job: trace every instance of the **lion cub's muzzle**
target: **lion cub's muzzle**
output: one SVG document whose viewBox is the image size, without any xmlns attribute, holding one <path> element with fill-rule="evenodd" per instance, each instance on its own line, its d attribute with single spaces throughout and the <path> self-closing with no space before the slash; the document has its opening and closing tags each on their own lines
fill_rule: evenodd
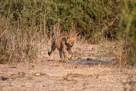
<svg viewBox="0 0 136 91">
<path fill-rule="evenodd" d="M 73 45 L 70 45 L 70 47 L 73 47 Z"/>
<path fill-rule="evenodd" d="M 68 47 L 73 47 L 73 45 L 71 44 L 67 44 Z"/>
</svg>

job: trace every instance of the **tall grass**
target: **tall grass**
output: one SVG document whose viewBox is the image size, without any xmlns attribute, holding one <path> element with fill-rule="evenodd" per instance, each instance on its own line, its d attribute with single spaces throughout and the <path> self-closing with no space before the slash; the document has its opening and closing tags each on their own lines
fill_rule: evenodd
<svg viewBox="0 0 136 91">
<path fill-rule="evenodd" d="M 31 61 L 36 60 L 39 50 L 40 46 L 39 46 L 43 39 L 46 40 L 47 40 L 47 31 L 45 25 L 44 27 L 45 23 L 46 19 L 45 20 L 45 15 L 41 15 L 40 12 L 40 11 L 37 7 L 41 8 L 41 6 L 36 5 L 36 2 L 29 0 L 1 0 L 0 3 L 1 8 L 0 15 L 0 22 L 1 20 L 0 29 L 0 63 L 14 62 L 27 61 Z"/>
<path fill-rule="evenodd" d="M 120 17 L 121 18 L 120 21 L 119 29 L 120 31 L 121 39 L 124 40 L 124 52 L 123 54 L 125 55 L 123 59 L 127 61 L 127 62 L 132 64 L 135 63 L 136 63 L 136 1 L 134 0 L 123 0 L 122 3 L 122 5 Z"/>
<path fill-rule="evenodd" d="M 37 58 L 38 48 L 39 46 L 38 45 L 40 42 L 41 41 L 40 34 L 34 30 L 29 28 L 18 28 L 17 26 L 17 28 L 10 25 L 9 21 L 3 18 L 0 19 L 0 20 L 2 23 L 0 27 L 0 63 L 14 62 L 27 61 L 32 61 Z"/>
</svg>

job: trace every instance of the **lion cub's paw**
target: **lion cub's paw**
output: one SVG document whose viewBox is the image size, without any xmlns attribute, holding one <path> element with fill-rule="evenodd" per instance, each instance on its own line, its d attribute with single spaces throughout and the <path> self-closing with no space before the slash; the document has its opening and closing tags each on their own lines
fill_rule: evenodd
<svg viewBox="0 0 136 91">
<path fill-rule="evenodd" d="M 65 63 L 65 61 L 63 60 L 59 60 L 60 63 Z"/>
<path fill-rule="evenodd" d="M 68 59 L 69 60 L 73 60 L 71 55 Z"/>
</svg>

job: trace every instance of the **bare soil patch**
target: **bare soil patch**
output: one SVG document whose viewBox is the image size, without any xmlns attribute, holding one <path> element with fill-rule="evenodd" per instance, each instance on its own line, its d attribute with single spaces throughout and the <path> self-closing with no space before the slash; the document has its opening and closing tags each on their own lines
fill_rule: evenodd
<svg viewBox="0 0 136 91">
<path fill-rule="evenodd" d="M 48 46 L 43 49 L 41 54 L 45 55 L 38 60 L 33 62 L 33 63 L 26 62 L 7 64 L 0 64 L 0 91 L 117 91 L 132 90 L 134 91 L 136 88 L 136 67 L 132 67 L 126 68 L 120 67 L 117 65 L 113 65 L 113 61 L 115 61 L 115 59 L 116 55 L 115 56 L 107 55 L 106 53 L 114 52 L 115 55 L 116 53 L 113 51 L 109 51 L 109 49 L 104 52 L 99 49 L 101 46 L 97 45 L 85 44 L 79 44 L 81 45 L 76 45 L 73 49 L 74 55 L 73 59 L 68 62 L 59 61 L 59 56 L 57 50 L 56 51 L 54 57 L 54 61 L 48 61 L 49 57 L 48 58 L 47 52 L 50 48 Z"/>
</svg>

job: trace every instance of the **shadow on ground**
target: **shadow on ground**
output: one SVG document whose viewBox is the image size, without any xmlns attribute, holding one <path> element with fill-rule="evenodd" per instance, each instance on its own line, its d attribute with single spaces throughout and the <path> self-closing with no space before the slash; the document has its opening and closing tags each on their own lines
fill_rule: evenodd
<svg viewBox="0 0 136 91">
<path fill-rule="evenodd" d="M 75 65 L 89 65 L 87 66 L 91 65 L 89 66 L 94 65 L 112 65 L 113 63 L 113 59 L 109 58 L 111 59 L 107 59 L 107 57 L 105 60 L 105 58 L 101 60 L 89 58 L 85 59 L 80 59 L 70 60 L 67 62 L 66 62 L 62 60 L 56 61 L 58 60 L 54 60 L 52 61 L 56 62 L 54 61 L 66 64 Z M 45 60 L 48 61 L 50 60 Z"/>
<path fill-rule="evenodd" d="M 90 59 L 86 59 L 88 60 L 83 59 L 81 60 L 71 60 L 68 62 L 66 62 L 66 64 L 77 65 L 111 65 L 112 63 L 112 61 L 111 60 L 107 60 L 103 61 L 102 60 L 98 60 L 94 59 L 96 60 Z"/>
</svg>

